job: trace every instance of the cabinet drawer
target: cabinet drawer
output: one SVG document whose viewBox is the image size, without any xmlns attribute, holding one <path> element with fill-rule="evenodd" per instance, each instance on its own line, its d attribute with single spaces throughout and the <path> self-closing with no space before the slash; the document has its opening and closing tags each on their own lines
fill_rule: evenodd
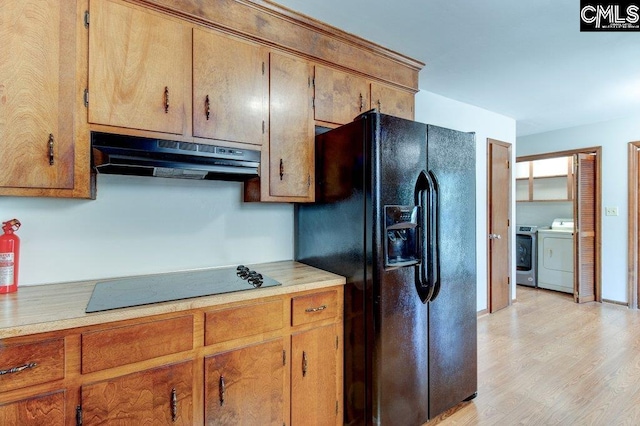
<svg viewBox="0 0 640 426">
<path fill-rule="evenodd" d="M 337 298 L 337 291 L 333 290 L 324 292 L 295 297 L 292 298 L 292 325 L 295 326 L 316 321 L 328 319 L 332 318 L 336 316 L 338 303 Z"/>
<path fill-rule="evenodd" d="M 277 330 L 283 327 L 283 303 L 281 299 L 273 301 L 209 312 L 205 315 L 205 344 L 209 345 L 226 341 Z"/>
<path fill-rule="evenodd" d="M 61 379 L 64 377 L 64 366 L 65 362 L 64 353 L 64 339 L 50 340 L 25 344 L 0 347 L 0 369 L 4 374 L 0 375 L 0 392 L 12 390 Z"/>
<path fill-rule="evenodd" d="M 181 317 L 89 332 L 82 334 L 82 370 L 83 374 L 163 356 L 188 350 L 193 349 L 193 319 L 191 315 Z"/>
</svg>

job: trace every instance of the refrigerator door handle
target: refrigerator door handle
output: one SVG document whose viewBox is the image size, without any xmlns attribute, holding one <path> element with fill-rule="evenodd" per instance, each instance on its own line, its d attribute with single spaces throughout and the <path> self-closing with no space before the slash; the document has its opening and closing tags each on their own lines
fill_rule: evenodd
<svg viewBox="0 0 640 426">
<path fill-rule="evenodd" d="M 422 302 L 426 304 L 432 297 L 434 290 L 431 279 L 433 275 L 431 269 L 431 255 L 432 251 L 430 248 L 432 244 L 430 229 L 432 225 L 431 217 L 433 186 L 433 182 L 430 176 L 424 171 L 422 171 L 416 184 L 416 203 L 420 209 L 419 219 L 420 241 L 420 262 L 415 266 L 416 270 L 416 288 Z"/>
<path fill-rule="evenodd" d="M 439 250 L 439 188 L 438 181 L 434 172 L 430 170 L 426 175 L 429 182 L 429 197 L 428 201 L 429 205 L 428 228 L 427 234 L 428 244 L 427 256 L 429 263 L 429 282 L 432 288 L 432 292 L 430 296 L 429 300 L 435 300 L 440 290 L 440 273 Z"/>
</svg>

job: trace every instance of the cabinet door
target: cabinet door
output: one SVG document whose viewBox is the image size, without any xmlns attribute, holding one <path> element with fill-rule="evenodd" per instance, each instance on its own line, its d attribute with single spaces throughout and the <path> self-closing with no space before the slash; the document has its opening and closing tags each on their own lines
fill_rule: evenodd
<svg viewBox="0 0 640 426">
<path fill-rule="evenodd" d="M 376 108 L 382 113 L 407 119 L 414 120 L 414 96 L 412 93 L 403 91 L 390 87 L 374 83 L 371 83 L 371 107 Z"/>
<path fill-rule="evenodd" d="M 193 89 L 194 136 L 222 140 L 261 145 L 266 131 L 266 121 L 268 117 L 268 52 L 257 45 L 239 41 L 233 38 L 209 31 L 194 29 L 193 36 Z"/>
<path fill-rule="evenodd" d="M 269 195 L 273 197 L 283 197 L 281 201 L 313 201 L 314 175 L 314 133 L 311 103 L 312 96 L 311 81 L 311 67 L 309 63 L 300 59 L 271 52 L 270 59 L 270 103 L 269 177 Z"/>
<path fill-rule="evenodd" d="M 338 413 L 338 405 L 337 372 L 339 357 L 336 341 L 337 335 L 335 325 L 329 325 L 292 335 L 291 400 L 291 426 L 302 425 L 334 425 L 343 419 L 337 419 Z"/>
<path fill-rule="evenodd" d="M 205 424 L 252 425 L 256 424 L 265 425 L 270 424 L 279 426 L 286 423 L 283 410 L 285 370 L 284 345 L 283 339 L 282 338 L 218 354 L 205 359 Z"/>
<path fill-rule="evenodd" d="M 178 134 L 184 133 L 189 111 L 185 109 L 190 105 L 191 29 L 187 25 L 135 7 L 105 0 L 92 0 L 90 6 L 89 51 L 89 122 L 99 124 Z"/>
<path fill-rule="evenodd" d="M 166 424 L 192 425 L 193 421 L 192 370 L 192 361 L 170 365 L 92 384 L 82 386 L 81 397 L 83 416 L 83 425 L 105 424 L 113 422 L 119 424 L 147 424 L 151 425 Z"/>
<path fill-rule="evenodd" d="M 369 108 L 369 84 L 365 79 L 354 75 L 321 66 L 315 66 L 314 91 L 315 89 L 315 107 L 314 112 L 316 120 L 340 124 L 344 124 L 352 121 L 355 117 Z"/>
<path fill-rule="evenodd" d="M 53 393 L 38 396 L 6 404 L 0 405 L 0 425 L 45 426 L 49 426 L 64 425 L 65 399 L 65 392 L 61 390 Z"/>
<path fill-rule="evenodd" d="M 0 90 L 0 187 L 72 189 L 74 182 L 74 142 L 73 125 L 75 88 L 74 84 L 75 60 L 75 19 L 75 1 L 34 0 L 0 1 Z"/>
</svg>

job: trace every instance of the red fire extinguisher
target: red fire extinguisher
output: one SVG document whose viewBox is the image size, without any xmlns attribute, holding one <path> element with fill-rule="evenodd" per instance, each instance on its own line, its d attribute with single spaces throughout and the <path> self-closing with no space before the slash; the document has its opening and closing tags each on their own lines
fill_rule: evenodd
<svg viewBox="0 0 640 426">
<path fill-rule="evenodd" d="M 16 292 L 18 283 L 19 257 L 20 239 L 13 233 L 19 229 L 21 225 L 20 221 L 16 219 L 11 220 L 3 223 L 2 229 L 4 233 L 0 237 L 0 294 Z"/>
</svg>

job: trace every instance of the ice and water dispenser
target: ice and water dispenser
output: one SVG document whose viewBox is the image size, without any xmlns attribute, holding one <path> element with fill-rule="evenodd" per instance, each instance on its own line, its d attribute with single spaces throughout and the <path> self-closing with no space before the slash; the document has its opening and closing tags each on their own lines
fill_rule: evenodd
<svg viewBox="0 0 640 426">
<path fill-rule="evenodd" d="M 393 205 L 389 206 L 385 206 L 385 267 L 398 267 L 418 264 L 420 260 L 420 250 L 418 220 L 419 208 L 416 206 L 404 206 Z"/>
</svg>

